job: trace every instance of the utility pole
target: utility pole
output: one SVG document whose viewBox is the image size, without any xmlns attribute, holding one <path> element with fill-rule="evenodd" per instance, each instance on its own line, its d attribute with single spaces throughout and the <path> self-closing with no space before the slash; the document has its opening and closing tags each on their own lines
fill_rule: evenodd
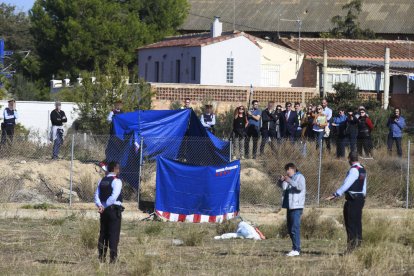
<svg viewBox="0 0 414 276">
<path fill-rule="evenodd" d="M 406 93 L 409 94 L 410 90 L 410 74 L 409 70 L 410 70 L 410 66 L 408 66 L 409 68 L 408 72 L 407 73 L 407 80 L 406 89 Z M 408 61 L 409 65 L 410 65 L 411 55 L 411 43 L 408 39 L 408 37 L 406 37 L 406 39 L 408 43 L 408 57 L 409 57 Z"/>
<path fill-rule="evenodd" d="M 236 0 L 233 0 L 233 31 L 237 30 L 236 29 L 235 25 L 237 24 L 235 24 L 236 18 Z"/>
<path fill-rule="evenodd" d="M 390 48 L 385 48 L 385 53 L 384 72 L 384 92 L 383 105 L 383 109 L 388 109 L 389 101 L 389 93 L 390 79 L 390 75 L 389 71 L 390 67 Z"/>
<path fill-rule="evenodd" d="M 298 48 L 296 60 L 296 73 L 298 73 L 299 69 L 299 59 L 301 55 L 301 33 L 302 21 L 299 17 L 295 20 L 291 19 L 284 19 L 279 16 L 278 25 L 278 35 L 280 39 L 279 29 L 280 21 L 292 22 L 296 22 L 298 29 Z"/>
<path fill-rule="evenodd" d="M 323 54 L 323 71 L 322 69 L 323 77 L 323 98 L 326 98 L 327 94 L 327 78 L 328 60 L 328 52 L 325 44 L 324 43 Z"/>
</svg>

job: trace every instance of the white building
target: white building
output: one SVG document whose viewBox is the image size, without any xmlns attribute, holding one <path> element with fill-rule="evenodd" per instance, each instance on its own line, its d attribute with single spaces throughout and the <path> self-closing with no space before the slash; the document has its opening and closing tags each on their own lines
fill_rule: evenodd
<svg viewBox="0 0 414 276">
<path fill-rule="evenodd" d="M 280 86 L 289 87 L 302 85 L 301 69 L 303 56 L 299 56 L 296 51 L 290 49 L 247 34 L 243 32 L 222 33 L 222 23 L 216 17 L 209 33 L 171 37 L 156 43 L 148 45 L 138 49 L 138 56 L 139 76 L 149 82 L 164 83 L 189 83 L 207 85 L 220 85 L 243 86 Z"/>
</svg>

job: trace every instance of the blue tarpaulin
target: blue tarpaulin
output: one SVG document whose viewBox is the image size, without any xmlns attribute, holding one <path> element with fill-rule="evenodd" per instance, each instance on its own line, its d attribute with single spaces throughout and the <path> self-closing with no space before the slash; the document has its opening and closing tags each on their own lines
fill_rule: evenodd
<svg viewBox="0 0 414 276">
<path fill-rule="evenodd" d="M 230 143 L 217 138 L 203 127 L 193 110 L 189 109 L 182 110 L 160 110 L 138 111 L 114 115 L 113 121 L 115 136 L 109 141 L 106 152 L 106 161 L 120 161 L 121 169 L 121 173 L 120 177 L 133 186 L 137 188 L 139 176 L 139 162 L 140 150 L 143 150 L 143 155 L 148 160 L 155 160 L 156 157 L 161 156 L 171 159 L 182 160 L 189 164 L 196 165 L 217 165 L 229 163 Z M 141 137 L 143 140 L 143 149 L 140 148 Z"/>
<path fill-rule="evenodd" d="M 172 221 L 182 221 L 203 222 L 203 216 L 205 222 L 219 222 L 218 216 L 225 219 L 229 214 L 236 214 L 239 210 L 240 174 L 240 161 L 238 160 L 227 164 L 223 166 L 194 166 L 160 157 L 157 160 L 156 199 L 156 209 L 157 213 Z"/>
</svg>

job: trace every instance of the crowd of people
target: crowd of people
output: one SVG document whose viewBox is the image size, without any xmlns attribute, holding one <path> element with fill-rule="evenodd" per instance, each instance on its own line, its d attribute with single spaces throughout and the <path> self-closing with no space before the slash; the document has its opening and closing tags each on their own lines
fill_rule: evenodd
<svg viewBox="0 0 414 276">
<path fill-rule="evenodd" d="M 233 157 L 237 159 L 256 158 L 264 153 L 267 146 L 274 150 L 276 146 L 284 141 L 297 142 L 304 144 L 308 141 L 315 141 L 317 150 L 322 147 L 331 153 L 331 142 L 336 142 L 336 158 L 345 158 L 346 148 L 350 152 L 356 151 L 361 158 L 373 159 L 373 146 L 372 133 L 374 129 L 374 125 L 364 106 L 360 106 L 357 110 L 347 110 L 340 108 L 334 112 L 330 107 L 327 100 L 323 99 L 321 103 L 316 105 L 309 104 L 304 108 L 300 102 L 293 103 L 287 102 L 284 107 L 276 105 L 274 101 L 268 101 L 266 109 L 260 110 L 258 100 L 251 101 L 251 107 L 239 106 L 234 110 L 232 137 L 233 143 Z M 389 130 L 387 146 L 391 154 L 395 142 L 398 156 L 402 157 L 402 150 L 401 143 L 403 131 L 406 126 L 405 118 L 401 114 L 401 108 L 395 108 L 388 121 L 387 126 Z M 205 110 L 200 119 L 206 129 L 213 132 L 216 124 L 216 119 L 211 105 L 206 105 Z M 191 100 L 186 98 L 184 108 L 191 108 Z M 249 149 L 252 144 L 252 150 Z"/>
</svg>

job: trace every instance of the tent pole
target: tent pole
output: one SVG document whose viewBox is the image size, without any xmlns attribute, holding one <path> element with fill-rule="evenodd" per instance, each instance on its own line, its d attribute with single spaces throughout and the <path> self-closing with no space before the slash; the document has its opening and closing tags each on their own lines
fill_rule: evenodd
<svg viewBox="0 0 414 276">
<path fill-rule="evenodd" d="M 138 209 L 139 211 L 140 196 L 141 180 L 142 178 L 141 173 L 142 175 L 143 159 L 143 141 L 144 141 L 143 137 L 141 137 L 140 146 L 140 158 L 139 175 L 137 191 L 137 199 Z"/>
</svg>

